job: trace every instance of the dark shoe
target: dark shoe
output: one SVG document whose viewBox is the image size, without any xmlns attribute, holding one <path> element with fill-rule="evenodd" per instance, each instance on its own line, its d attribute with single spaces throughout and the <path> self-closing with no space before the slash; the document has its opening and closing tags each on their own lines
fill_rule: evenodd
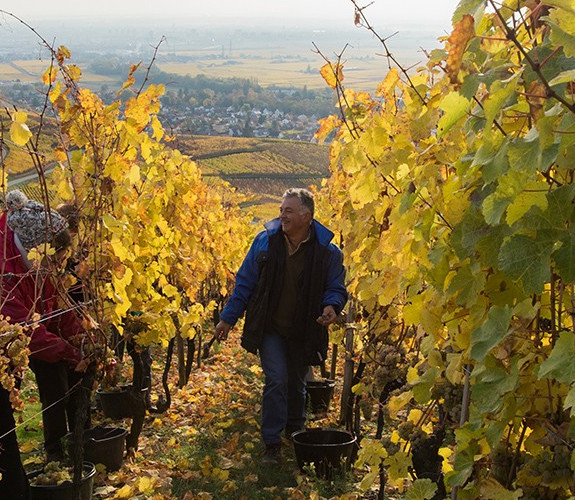
<svg viewBox="0 0 575 500">
<path fill-rule="evenodd" d="M 276 444 L 266 444 L 266 448 L 264 454 L 262 458 L 262 464 L 273 465 L 279 465 L 281 462 L 281 443 Z"/>
</svg>

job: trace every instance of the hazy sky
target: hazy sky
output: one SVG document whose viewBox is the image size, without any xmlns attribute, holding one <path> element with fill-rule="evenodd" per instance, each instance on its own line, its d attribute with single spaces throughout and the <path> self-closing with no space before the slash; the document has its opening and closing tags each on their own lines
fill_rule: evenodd
<svg viewBox="0 0 575 500">
<path fill-rule="evenodd" d="M 0 0 L 0 8 L 26 20 L 51 19 L 55 18 L 63 20 L 85 15 L 104 18 L 110 20 L 129 17 L 155 17 L 184 19 L 215 18 L 234 18 L 241 22 L 249 22 L 249 19 L 276 17 L 285 20 L 287 25 L 291 20 L 320 19 L 344 21 L 353 27 L 353 6 L 350 0 Z M 459 0 L 376 0 L 365 11 L 373 25 L 412 24 L 438 25 L 444 29 L 449 29 L 451 15 Z M 357 4 L 366 5 L 372 2 L 368 0 Z"/>
</svg>

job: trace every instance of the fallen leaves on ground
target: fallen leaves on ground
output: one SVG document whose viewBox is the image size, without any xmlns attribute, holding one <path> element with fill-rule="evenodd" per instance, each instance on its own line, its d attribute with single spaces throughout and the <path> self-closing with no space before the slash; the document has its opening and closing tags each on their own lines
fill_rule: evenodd
<svg viewBox="0 0 575 500">
<path fill-rule="evenodd" d="M 285 440 L 282 466 L 275 470 L 261 464 L 260 460 L 263 449 L 260 437 L 259 422 L 262 375 L 256 358 L 240 349 L 234 339 L 224 345 L 216 346 L 215 352 L 192 371 L 188 384 L 182 389 L 176 389 L 177 367 L 172 367 L 173 379 L 171 383 L 172 405 L 166 413 L 159 415 L 148 415 L 141 435 L 139 448 L 134 457 L 126 461 L 118 472 L 99 472 L 95 478 L 94 499 L 210 500 L 252 500 L 256 499 L 269 500 L 335 499 L 348 500 L 360 498 L 349 478 L 337 484 L 313 477 L 303 477 L 297 466 L 291 443 Z M 153 394 L 160 389 L 159 377 L 163 369 L 162 353 L 158 351 L 155 355 Z M 336 409 L 330 413 L 308 423 L 313 426 L 336 426 Z M 94 420 L 102 424 L 129 427 L 129 421 L 111 423 L 96 412 Z"/>
</svg>

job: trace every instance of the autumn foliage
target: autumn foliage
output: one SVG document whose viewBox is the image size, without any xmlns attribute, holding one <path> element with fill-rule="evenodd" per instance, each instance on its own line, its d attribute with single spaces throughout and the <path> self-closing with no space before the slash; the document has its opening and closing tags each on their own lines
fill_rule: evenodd
<svg viewBox="0 0 575 500">
<path fill-rule="evenodd" d="M 462 0 L 453 16 L 454 28 L 443 49 L 430 52 L 427 64 L 411 73 L 393 66 L 372 95 L 343 87 L 345 68 L 341 60 L 327 62 L 320 72 L 339 97 L 339 114 L 322 120 L 316 137 L 321 140 L 336 134 L 330 147 L 331 175 L 319 195 L 322 212 L 342 239 L 353 300 L 349 319 L 357 350 L 352 422 L 345 422 L 364 435 L 356 466 L 365 472 L 360 487 L 403 494 L 409 499 L 472 498 L 569 498 L 575 494 L 573 418 L 575 402 L 575 326 L 573 315 L 575 300 L 575 170 L 575 7 L 571 0 L 503 2 Z M 128 311 L 139 311 L 148 327 L 137 340 L 164 345 L 177 332 L 190 337 L 228 290 L 252 230 L 238 214 L 238 198 L 225 186 L 206 186 L 194 161 L 167 147 L 165 133 L 157 117 L 162 86 L 135 87 L 134 66 L 117 101 L 109 105 L 78 85 L 79 69 L 68 64 L 69 52 L 61 47 L 44 76 L 50 101 L 59 114 L 63 138 L 52 183 L 59 200 L 75 203 L 83 217 L 78 237 L 78 274 L 92 300 L 90 314 L 95 329 L 114 323 L 120 330 Z M 12 143 L 25 148 L 33 139 L 24 114 L 11 114 Z M 355 3 L 355 24 L 365 26 L 364 11 Z"/>
<path fill-rule="evenodd" d="M 394 66 L 383 80 L 374 97 L 346 89 L 334 69 L 340 61 L 327 63 L 322 72 L 328 85 L 336 88 L 340 97 L 340 114 L 323 120 L 317 136 L 321 139 L 336 130 L 336 140 L 331 144 L 332 174 L 324 192 L 324 204 L 343 237 L 352 293 L 356 301 L 358 327 L 355 402 L 366 418 L 378 418 L 377 434 L 366 434 L 358 462 L 371 468 L 362 485 L 367 490 L 374 482 L 404 490 L 409 498 L 564 498 L 573 496 L 573 427 L 575 380 L 571 360 L 575 354 L 573 236 L 575 105 L 572 89 L 575 67 L 573 1 L 500 2 L 461 1 L 453 17 L 454 28 L 444 49 L 431 52 L 427 65 L 408 78 Z"/>
<path fill-rule="evenodd" d="M 134 339 L 140 346 L 157 345 L 166 346 L 173 337 L 193 338 L 228 293 L 253 231 L 245 212 L 240 211 L 239 204 L 245 199 L 223 182 L 205 183 L 197 166 L 191 159 L 171 147 L 157 116 L 164 87 L 152 85 L 134 90 L 134 66 L 115 103 L 105 105 L 97 95 L 79 85 L 81 73 L 77 67 L 67 62 L 70 56 L 68 49 L 61 47 L 51 51 L 53 58 L 43 77 L 46 87 L 47 105 L 51 105 L 58 116 L 60 142 L 54 153 L 56 164 L 49 178 L 43 174 L 48 166 L 43 155 L 38 152 L 36 138 L 27 126 L 27 114 L 19 111 L 9 112 L 11 123 L 8 138 L 11 149 L 20 148 L 31 156 L 39 174 L 41 195 L 45 205 L 65 203 L 73 207 L 79 222 L 75 237 L 74 254 L 69 258 L 75 278 L 68 277 L 61 283 L 63 307 L 76 307 L 65 294 L 65 288 L 80 285 L 84 301 L 80 311 L 86 329 L 93 333 L 84 347 L 84 354 L 101 366 L 109 355 L 100 347 L 106 344 L 114 348 L 110 340 L 113 329 L 123 332 L 125 319 L 136 312 L 143 326 Z M 1 358 L 3 385 L 10 390 L 13 385 L 7 363 Z M 1 338 L 7 352 L 12 352 L 16 333 L 8 333 Z M 12 358 L 12 368 L 24 368 L 26 350 L 21 349 L 22 356 Z"/>
</svg>

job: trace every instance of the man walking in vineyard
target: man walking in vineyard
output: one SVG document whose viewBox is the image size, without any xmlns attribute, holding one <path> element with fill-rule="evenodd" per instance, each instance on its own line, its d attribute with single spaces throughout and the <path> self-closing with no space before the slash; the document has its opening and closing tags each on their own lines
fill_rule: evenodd
<svg viewBox="0 0 575 500">
<path fill-rule="evenodd" d="M 314 219 L 314 196 L 306 189 L 291 188 L 284 193 L 279 217 L 265 224 L 265 230 L 257 235 L 236 276 L 235 288 L 221 315 L 221 320 L 216 327 L 216 338 L 226 340 L 230 330 L 245 311 L 246 315 L 241 344 L 249 352 L 258 353 L 265 378 L 262 400 L 262 437 L 266 447 L 264 462 L 277 465 L 281 458 L 281 432 L 285 431 L 286 437 L 303 428 L 305 421 L 305 379 L 308 367 L 322 363 L 326 357 L 328 345 L 327 326 L 335 321 L 347 301 L 342 251 L 331 241 L 334 235 L 331 231 Z"/>
</svg>

